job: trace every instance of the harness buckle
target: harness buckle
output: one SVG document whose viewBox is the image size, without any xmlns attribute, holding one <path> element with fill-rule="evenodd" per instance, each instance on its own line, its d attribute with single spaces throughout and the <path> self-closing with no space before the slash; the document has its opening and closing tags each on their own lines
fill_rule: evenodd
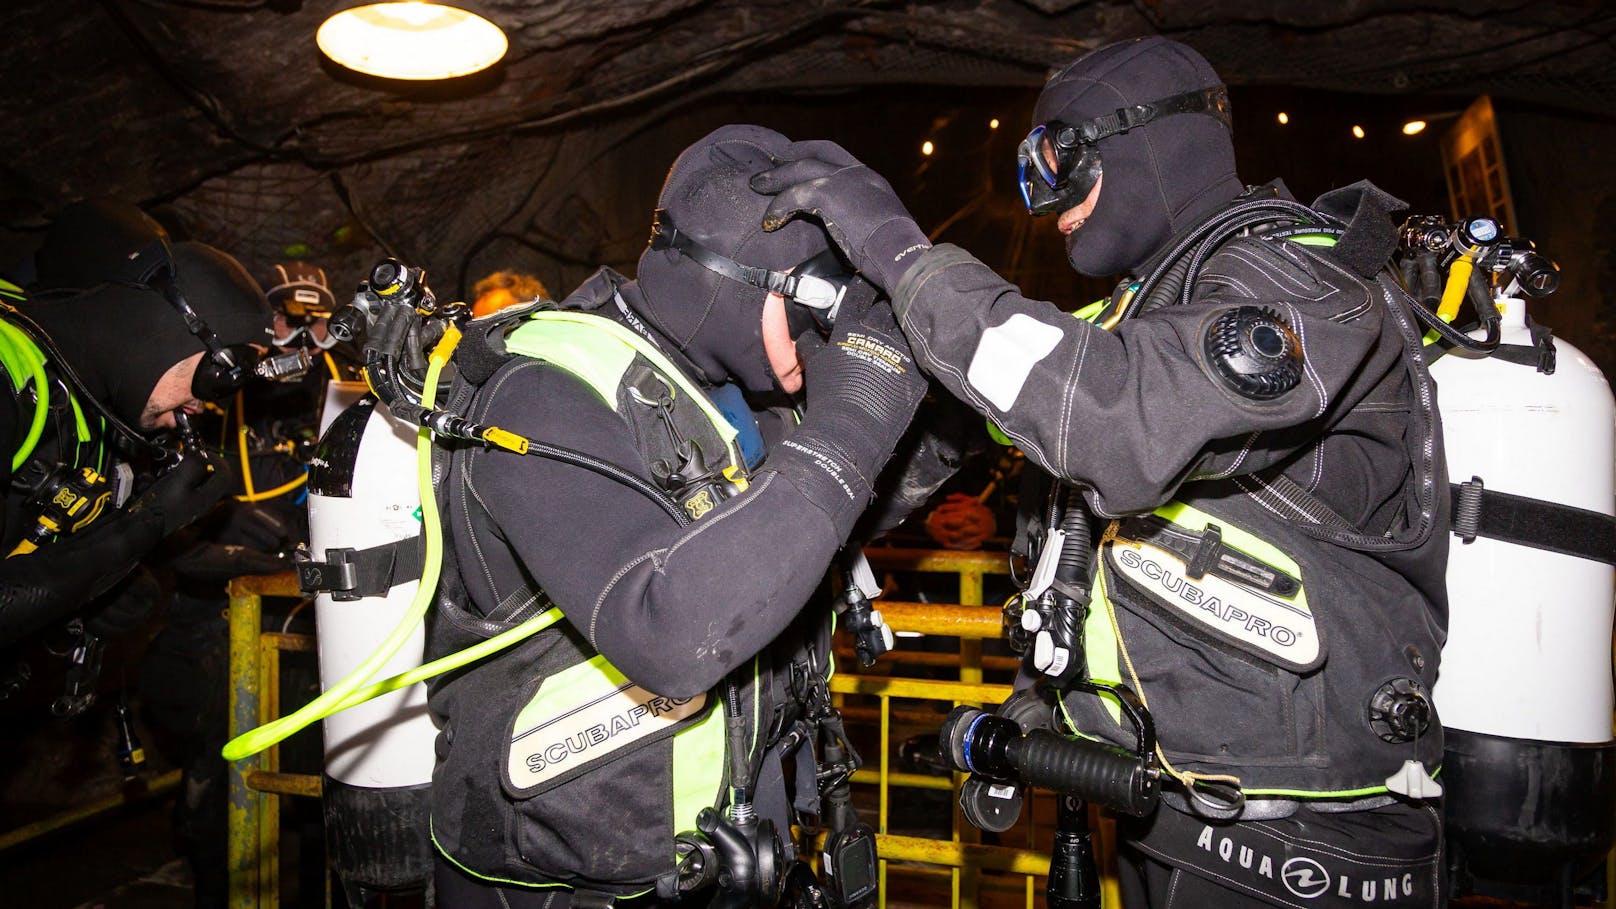
<svg viewBox="0 0 1616 909">
<path fill-rule="evenodd" d="M 352 560 L 353 548 L 333 548 L 326 551 L 327 561 L 317 561 L 305 546 L 299 546 L 294 557 L 294 565 L 298 578 L 300 591 L 307 596 L 322 592 L 330 592 L 334 601 L 341 602 L 358 600 L 363 597 L 353 592 L 358 584 L 358 567 Z"/>
</svg>

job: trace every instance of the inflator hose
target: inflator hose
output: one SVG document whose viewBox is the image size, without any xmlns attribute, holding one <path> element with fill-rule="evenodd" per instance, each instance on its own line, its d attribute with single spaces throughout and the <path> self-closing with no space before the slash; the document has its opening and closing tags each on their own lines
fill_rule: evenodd
<svg viewBox="0 0 1616 909">
<path fill-rule="evenodd" d="M 1049 639 L 1056 653 L 1070 654 L 1067 662 L 1056 671 L 1046 670 L 1052 681 L 1064 689 L 1086 673 L 1086 661 L 1083 657 L 1082 628 L 1088 603 L 1088 579 L 1090 559 L 1090 537 L 1086 509 L 1078 491 L 1070 487 L 1057 487 L 1057 498 L 1064 503 L 1060 513 L 1060 526 L 1063 536 L 1050 592 Z"/>
<path fill-rule="evenodd" d="M 418 489 L 421 500 L 422 520 L 425 539 L 425 560 L 417 591 L 404 617 L 375 651 L 354 671 L 297 711 L 246 732 L 227 743 L 221 752 L 228 761 L 240 760 L 265 750 L 315 722 L 359 701 L 353 699 L 361 686 L 379 671 L 406 642 L 422 621 L 435 594 L 442 566 L 442 530 L 432 482 L 432 446 L 430 429 L 420 428 L 417 434 Z M 423 398 L 428 407 L 435 397 L 438 377 L 460 336 L 457 328 L 450 326 L 432 353 Z"/>
<path fill-rule="evenodd" d="M 974 773 L 996 780 L 1016 780 L 1065 794 L 1069 794 L 1130 815 L 1143 817 L 1155 808 L 1159 783 L 1133 752 L 1105 743 L 1062 735 L 1046 729 L 1035 729 L 1024 734 L 1016 721 L 969 707 L 958 707 L 949 715 L 940 733 L 940 748 L 956 770 Z"/>
<path fill-rule="evenodd" d="M 515 644 L 555 624 L 564 617 L 560 609 L 553 607 L 502 633 L 464 649 L 380 681 L 364 685 L 405 643 L 425 614 L 435 594 L 442 563 L 442 530 L 432 483 L 432 431 L 425 427 L 418 429 L 417 448 L 418 485 L 426 544 L 425 561 L 418 590 L 404 617 L 377 650 L 353 672 L 300 710 L 240 735 L 225 746 L 223 753 L 228 760 L 239 760 L 262 751 L 311 724 L 333 714 L 483 658 Z M 422 396 L 422 412 L 432 413 L 439 375 L 461 334 L 451 326 L 432 353 Z M 681 511 L 672 513 L 684 525 L 690 521 Z M 403 406 L 413 406 L 405 399 Z"/>
<path fill-rule="evenodd" d="M 1154 808 L 1155 801 L 1147 797 L 1150 788 L 1144 784 L 1145 771 L 1136 755 L 1125 749 L 1063 736 L 1048 730 L 1035 729 L 1022 738 L 1007 744 L 1006 757 L 1020 772 L 1023 779 L 1034 785 L 1060 792 L 1078 794 L 1085 800 L 1135 816 L 1143 816 Z"/>
</svg>

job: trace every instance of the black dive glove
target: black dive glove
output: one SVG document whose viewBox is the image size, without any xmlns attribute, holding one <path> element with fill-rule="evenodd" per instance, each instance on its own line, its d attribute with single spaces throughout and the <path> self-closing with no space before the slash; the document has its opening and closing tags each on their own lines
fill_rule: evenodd
<svg viewBox="0 0 1616 909">
<path fill-rule="evenodd" d="M 162 474 L 139 496 L 129 509 L 130 513 L 160 522 L 162 536 L 167 537 L 203 516 L 236 487 L 237 477 L 223 465 L 194 450 L 183 453 L 179 463 Z"/>
<path fill-rule="evenodd" d="M 764 215 L 763 226 L 766 231 L 776 230 L 802 213 L 816 217 L 853 265 L 873 283 L 890 294 L 916 258 L 932 245 L 887 181 L 832 141 L 793 142 L 781 156 L 786 163 L 754 176 L 749 183 L 755 192 L 777 196 Z"/>
<path fill-rule="evenodd" d="M 883 301 L 860 311 L 841 310 L 827 345 L 805 365 L 806 409 L 802 424 L 785 440 L 769 464 L 829 515 L 840 539 L 845 539 L 870 498 L 873 484 L 926 391 L 927 379 L 917 370 L 912 354 L 897 325 L 889 305 Z"/>
</svg>

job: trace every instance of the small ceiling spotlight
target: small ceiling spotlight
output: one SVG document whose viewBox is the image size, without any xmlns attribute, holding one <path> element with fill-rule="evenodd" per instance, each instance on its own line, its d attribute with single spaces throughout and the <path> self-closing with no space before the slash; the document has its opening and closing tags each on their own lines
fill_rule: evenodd
<svg viewBox="0 0 1616 909">
<path fill-rule="evenodd" d="M 1361 125 L 1353 125 L 1351 129 L 1352 135 L 1357 139 L 1364 139 L 1366 135 L 1365 131 Z"/>
<path fill-rule="evenodd" d="M 936 148 L 931 140 L 927 140 L 922 143 L 921 149 L 921 153 L 926 156 L 931 156 Z"/>
<path fill-rule="evenodd" d="M 992 118 L 989 122 L 989 130 L 995 130 L 999 128 L 1000 122 L 998 118 Z"/>
<path fill-rule="evenodd" d="M 1419 119 L 1409 121 L 1403 125 L 1402 130 L 1403 134 L 1411 136 L 1416 135 L 1424 131 L 1427 127 L 1427 120 Z"/>
<path fill-rule="evenodd" d="M 1288 113 L 1282 111 L 1277 114 L 1277 122 L 1281 125 L 1287 125 L 1289 122 L 1289 118 Z"/>
<path fill-rule="evenodd" d="M 401 2 L 382 2 L 350 8 L 328 18 L 317 31 L 316 42 L 321 51 L 334 62 L 361 73 L 384 78 L 421 81 L 450 79 L 482 71 L 501 60 L 508 50 L 508 39 L 499 27 L 481 16 L 452 6 L 416 0 Z"/>
</svg>

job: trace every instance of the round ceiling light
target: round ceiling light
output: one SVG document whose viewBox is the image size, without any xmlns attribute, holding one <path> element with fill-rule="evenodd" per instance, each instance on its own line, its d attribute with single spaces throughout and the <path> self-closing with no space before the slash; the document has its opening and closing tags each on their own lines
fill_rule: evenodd
<svg viewBox="0 0 1616 909">
<path fill-rule="evenodd" d="M 502 59 L 508 49 L 508 39 L 499 27 L 478 15 L 450 6 L 416 0 L 402 2 L 382 2 L 348 9 L 327 19 L 318 30 L 315 43 L 328 58 L 347 68 L 373 76 L 405 80 L 442 80 L 468 75 L 485 69 Z"/>
</svg>

